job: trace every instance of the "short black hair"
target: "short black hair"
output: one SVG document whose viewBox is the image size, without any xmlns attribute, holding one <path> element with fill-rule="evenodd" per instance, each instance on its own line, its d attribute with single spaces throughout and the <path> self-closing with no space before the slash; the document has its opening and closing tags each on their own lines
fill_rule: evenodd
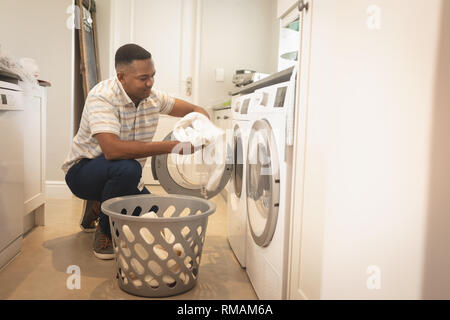
<svg viewBox="0 0 450 320">
<path fill-rule="evenodd" d="M 138 45 L 134 44 L 126 44 L 122 46 L 116 51 L 115 58 L 115 67 L 117 68 L 118 65 L 125 64 L 130 64 L 135 60 L 142 60 L 151 59 L 151 53 L 149 52 L 145 49 Z"/>
</svg>

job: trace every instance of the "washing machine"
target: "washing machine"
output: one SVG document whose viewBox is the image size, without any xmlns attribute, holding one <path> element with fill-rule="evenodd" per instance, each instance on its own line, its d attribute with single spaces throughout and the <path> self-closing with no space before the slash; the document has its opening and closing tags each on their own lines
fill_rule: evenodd
<svg viewBox="0 0 450 320">
<path fill-rule="evenodd" d="M 231 112 L 232 110 L 232 128 L 228 138 L 228 144 L 233 148 L 233 167 L 231 177 L 229 183 L 229 189 L 227 201 L 227 235 L 230 246 L 241 267 L 246 268 L 246 252 L 247 230 L 247 213 L 246 172 L 247 149 L 250 126 L 249 112 L 253 104 L 254 94 L 248 94 L 246 95 L 232 97 Z"/>
<path fill-rule="evenodd" d="M 247 232 L 246 271 L 258 297 L 262 299 L 286 299 L 287 293 L 288 247 L 289 235 L 289 211 L 291 184 L 291 156 L 290 147 L 286 143 L 289 119 L 288 115 L 294 106 L 295 74 L 290 81 L 266 87 L 255 92 L 255 112 L 250 113 L 251 127 L 248 144 L 246 182 L 248 223 L 247 224 Z"/>
<path fill-rule="evenodd" d="M 181 155 L 172 153 L 152 156 L 151 161 L 151 166 L 153 178 L 158 181 L 165 191 L 169 194 L 177 194 L 193 196 L 205 199 L 209 199 L 219 194 L 226 186 L 231 178 L 233 166 L 233 156 L 231 146 L 224 140 L 225 146 L 219 140 L 215 146 L 216 154 L 209 156 L 204 154 L 204 151 L 198 151 L 189 155 Z M 217 164 L 224 169 L 217 187 L 215 190 L 206 190 L 205 187 L 212 173 L 216 168 Z M 175 140 L 172 131 L 162 141 L 168 141 Z M 218 163 L 222 160 L 222 156 L 217 152 L 224 152 L 224 159 L 225 163 Z"/>
</svg>

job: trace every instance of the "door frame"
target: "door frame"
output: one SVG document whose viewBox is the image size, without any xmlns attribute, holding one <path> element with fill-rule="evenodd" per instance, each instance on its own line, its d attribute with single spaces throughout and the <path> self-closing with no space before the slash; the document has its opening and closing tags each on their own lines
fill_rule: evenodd
<svg viewBox="0 0 450 320">
<path fill-rule="evenodd" d="M 296 90 L 296 101 L 295 110 L 297 110 L 295 118 L 295 125 L 292 172 L 293 176 L 291 195 L 290 218 L 288 266 L 288 278 L 287 295 L 288 299 L 304 300 L 309 299 L 302 290 L 301 281 L 301 260 L 302 238 L 302 229 L 303 225 L 302 221 L 304 192 L 305 162 L 305 157 L 307 149 L 306 140 L 307 142 L 308 122 L 309 90 L 311 41 L 312 19 L 314 0 L 306 0 L 309 4 L 309 8 L 301 13 L 301 27 L 299 52 L 301 52 L 298 64 L 298 78 Z"/>
</svg>

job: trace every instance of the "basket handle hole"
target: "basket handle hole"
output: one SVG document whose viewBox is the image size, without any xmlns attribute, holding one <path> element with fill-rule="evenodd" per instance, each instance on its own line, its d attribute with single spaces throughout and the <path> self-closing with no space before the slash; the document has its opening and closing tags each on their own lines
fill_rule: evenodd
<svg viewBox="0 0 450 320">
<path fill-rule="evenodd" d="M 157 205 L 153 205 L 149 210 L 148 212 L 154 211 L 152 212 L 157 213 L 159 211 L 159 207 Z"/>
<path fill-rule="evenodd" d="M 141 214 L 142 210 L 143 209 L 139 206 L 137 206 L 134 210 L 132 214 L 132 216 L 139 216 Z"/>
<path fill-rule="evenodd" d="M 163 214 L 164 217 L 172 217 L 172 216 L 176 210 L 176 209 L 174 205 L 170 205 L 165 211 Z"/>
<path fill-rule="evenodd" d="M 174 243 L 175 239 L 175 237 L 171 230 L 167 228 L 163 228 L 161 231 L 161 235 L 166 242 L 170 244 Z"/>
<path fill-rule="evenodd" d="M 189 216 L 191 212 L 190 208 L 188 207 L 187 207 L 183 209 L 179 215 L 181 217 Z"/>
</svg>

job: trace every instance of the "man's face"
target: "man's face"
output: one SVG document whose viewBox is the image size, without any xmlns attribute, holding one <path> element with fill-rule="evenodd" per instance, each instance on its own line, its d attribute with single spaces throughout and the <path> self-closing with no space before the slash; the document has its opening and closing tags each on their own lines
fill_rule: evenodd
<svg viewBox="0 0 450 320">
<path fill-rule="evenodd" d="M 142 100 L 146 98 L 150 95 L 151 89 L 154 83 L 155 69 L 154 64 L 152 59 L 148 59 L 144 60 L 135 60 L 129 65 L 121 67 L 117 72 L 117 76 L 123 87 L 125 91 L 128 95 L 133 101 Z"/>
</svg>

